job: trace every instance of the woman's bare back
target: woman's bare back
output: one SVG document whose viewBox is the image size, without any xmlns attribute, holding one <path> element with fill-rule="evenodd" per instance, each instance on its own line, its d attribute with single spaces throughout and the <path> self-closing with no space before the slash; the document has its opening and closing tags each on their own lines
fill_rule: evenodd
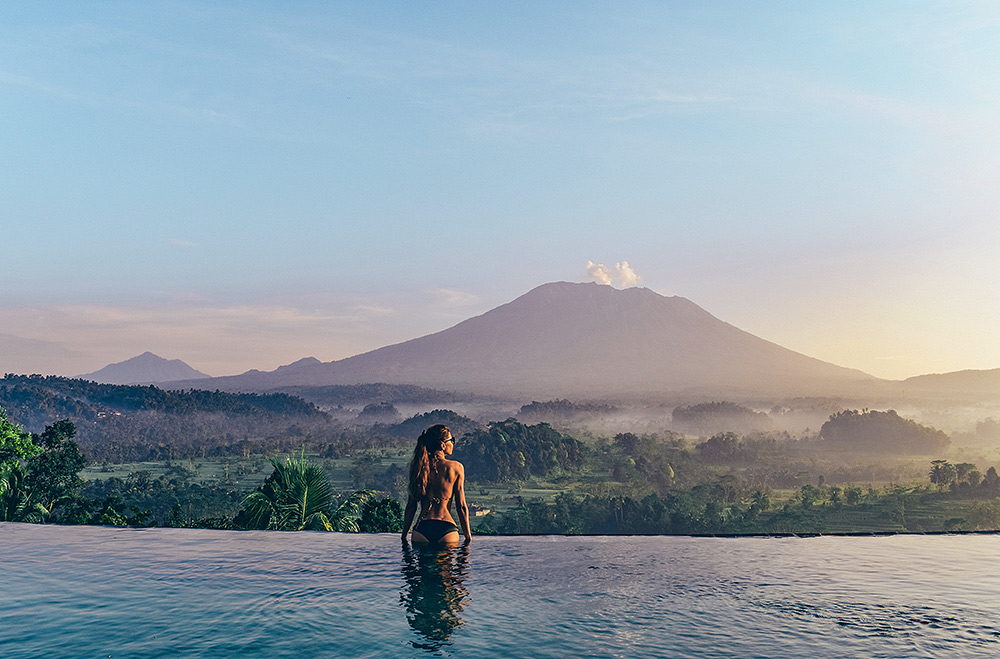
<svg viewBox="0 0 1000 659">
<path fill-rule="evenodd" d="M 434 466 L 429 476 L 426 488 L 426 495 L 420 500 L 421 508 L 420 519 L 440 519 L 453 521 L 449 510 L 451 501 L 462 470 L 460 464 L 455 461 L 444 459 Z"/>
</svg>

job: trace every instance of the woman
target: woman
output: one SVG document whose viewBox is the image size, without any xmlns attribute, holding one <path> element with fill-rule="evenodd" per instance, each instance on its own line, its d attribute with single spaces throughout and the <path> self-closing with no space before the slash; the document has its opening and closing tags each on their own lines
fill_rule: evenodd
<svg viewBox="0 0 1000 659">
<path fill-rule="evenodd" d="M 448 459 L 454 449 L 454 440 L 448 427 L 443 425 L 434 425 L 425 430 L 419 437 L 410 466 L 408 501 L 405 509 L 402 538 L 405 542 L 419 504 L 420 508 L 420 517 L 412 532 L 413 542 L 453 545 L 459 542 L 459 530 L 449 512 L 450 503 L 454 499 L 466 544 L 471 541 L 469 514 L 464 492 L 464 468 L 461 463 Z"/>
</svg>

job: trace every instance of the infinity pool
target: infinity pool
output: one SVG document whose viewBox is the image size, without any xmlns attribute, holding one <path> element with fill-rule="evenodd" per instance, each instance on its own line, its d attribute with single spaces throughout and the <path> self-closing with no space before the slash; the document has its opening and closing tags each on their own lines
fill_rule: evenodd
<svg viewBox="0 0 1000 659">
<path fill-rule="evenodd" d="M 413 552 L 391 535 L 369 535 L 48 526 L 0 523 L 0 656 L 10 659 L 33 657 L 505 657 L 894 657 L 1000 657 L 1000 535 L 714 539 L 677 537 L 477 537 L 470 547 L 442 552 Z"/>
</svg>

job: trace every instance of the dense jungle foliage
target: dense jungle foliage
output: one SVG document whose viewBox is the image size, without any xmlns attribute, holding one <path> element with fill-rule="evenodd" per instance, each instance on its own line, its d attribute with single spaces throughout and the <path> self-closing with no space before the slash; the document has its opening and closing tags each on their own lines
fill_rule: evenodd
<svg viewBox="0 0 1000 659">
<path fill-rule="evenodd" d="M 164 392 L 153 387 L 116 387 L 63 379 L 18 376 L 0 381 L 0 397 L 15 404 L 0 422 L 0 519 L 56 523 L 197 526 L 226 528 L 398 530 L 406 484 L 406 461 L 415 436 L 426 426 L 445 422 L 458 438 L 454 457 L 466 465 L 468 499 L 479 514 L 473 521 L 478 533 L 809 533 L 1000 529 L 1000 479 L 994 466 L 944 460 L 945 434 L 900 417 L 895 411 L 838 411 L 817 435 L 794 437 L 779 431 L 718 432 L 698 438 L 670 431 L 578 439 L 545 423 L 527 424 L 513 418 L 484 425 L 443 408 L 397 422 L 347 426 L 296 397 L 224 394 L 220 392 Z M 145 467 L 117 473 L 110 465 L 144 460 L 161 464 L 155 476 Z M 199 465 L 212 459 L 225 461 L 225 477 L 207 478 Z M 695 414 L 724 412 L 747 418 L 736 405 L 705 405 Z M 21 429 L 24 417 L 47 422 L 36 434 Z M 90 465 L 86 482 L 79 475 L 88 459 Z M 51 414 L 72 411 L 65 419 L 51 420 Z M 873 443 L 893 450 L 873 453 Z"/>
<path fill-rule="evenodd" d="M 883 412 L 871 410 L 846 410 L 833 415 L 822 427 L 819 434 L 821 438 L 850 450 L 871 453 L 902 453 L 925 454 L 942 452 L 951 442 L 945 433 L 901 417 L 893 409 Z"/>
<path fill-rule="evenodd" d="M 522 480 L 533 476 L 546 477 L 558 470 L 564 472 L 574 472 L 582 466 L 584 449 L 583 444 L 577 440 L 559 433 L 546 424 L 528 426 L 511 419 L 501 422 L 490 423 L 486 429 L 473 431 L 463 436 L 461 442 L 457 444 L 454 458 L 465 465 L 468 480 L 497 481 Z"/>
<path fill-rule="evenodd" d="M 398 501 L 364 490 L 336 496 L 323 469 L 306 461 L 303 454 L 299 459 L 271 460 L 274 470 L 261 487 L 249 495 L 222 487 L 209 488 L 188 482 L 191 474 L 178 465 L 156 480 L 141 470 L 124 479 L 112 478 L 87 483 L 78 476 L 86 462 L 74 440 L 75 426 L 66 419 L 47 427 L 41 434 L 27 433 L 11 422 L 0 408 L 0 521 L 129 526 L 163 525 L 247 529 L 296 530 L 302 529 L 356 532 L 398 531 L 402 521 L 402 509 Z M 217 514 L 237 506 L 241 506 L 235 516 Z"/>
</svg>

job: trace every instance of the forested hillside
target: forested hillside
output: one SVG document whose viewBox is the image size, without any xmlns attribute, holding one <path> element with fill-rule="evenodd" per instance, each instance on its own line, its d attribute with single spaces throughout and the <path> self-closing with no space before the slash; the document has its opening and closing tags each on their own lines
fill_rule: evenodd
<svg viewBox="0 0 1000 659">
<path fill-rule="evenodd" d="M 249 452 L 253 449 L 290 449 L 301 444 L 307 429 L 326 428 L 329 424 L 328 416 L 311 403 L 287 394 L 240 394 L 194 390 L 170 391 L 153 386 L 110 385 L 54 376 L 8 376 L 0 380 L 0 405 L 17 424 L 34 433 L 61 419 L 70 419 L 77 427 L 77 441 L 89 460 L 115 462 Z"/>
<path fill-rule="evenodd" d="M 316 406 L 297 397 L 281 393 L 264 394 L 246 393 L 231 393 L 190 389 L 182 391 L 166 390 L 153 386 L 136 386 L 101 384 L 91 381 L 54 376 L 22 375 L 6 375 L 0 382 L 0 403 L 9 411 L 19 406 L 22 412 L 45 416 L 69 409 L 80 410 L 79 405 L 119 412 L 152 411 L 173 414 L 216 413 L 241 414 L 322 415 Z"/>
<path fill-rule="evenodd" d="M 437 410 L 389 423 L 376 416 L 366 422 L 363 414 L 352 422 L 331 417 L 313 403 L 287 393 L 234 393 L 191 389 L 180 391 L 166 390 L 153 386 L 110 385 L 63 377 L 8 375 L 0 380 L 0 408 L 5 409 L 12 420 L 33 433 L 66 418 L 76 426 L 76 441 L 90 463 L 115 463 L 217 456 L 243 456 L 293 451 L 305 447 L 314 454 L 334 458 L 350 455 L 353 451 L 410 443 L 428 424 L 447 423 L 459 434 L 480 428 L 479 423 L 448 410 Z M 386 400 L 401 402 L 431 398 L 447 398 L 447 394 L 414 387 L 375 384 L 369 385 L 318 388 L 307 393 L 330 403 L 387 405 Z"/>
<path fill-rule="evenodd" d="M 105 465 L 92 467 L 86 483 L 77 477 L 85 458 L 76 448 L 73 423 L 59 420 L 39 434 L 27 434 L 9 422 L 0 437 L 0 519 L 71 523 L 204 525 L 227 528 L 250 524 L 236 514 L 247 493 L 241 478 L 257 469 L 265 453 L 285 465 L 274 453 L 297 454 L 302 471 L 306 453 L 336 479 L 341 497 L 360 490 L 374 490 L 394 505 L 374 528 L 389 530 L 406 489 L 405 464 L 413 440 L 402 432 L 440 421 L 469 427 L 456 442 L 455 457 L 466 465 L 469 501 L 480 513 L 475 525 L 478 532 L 523 533 L 800 533 L 984 530 L 1000 528 L 1000 482 L 995 465 L 980 461 L 951 462 L 932 453 L 914 462 L 910 452 L 902 462 L 883 455 L 873 462 L 849 455 L 840 437 L 793 438 L 782 432 L 740 434 L 727 432 L 696 439 L 670 431 L 579 440 L 544 423 L 527 426 L 513 419 L 481 425 L 445 409 L 422 414 L 398 424 L 342 428 L 320 414 L 269 417 L 282 431 L 273 435 L 240 439 L 212 434 L 207 412 L 167 413 L 141 411 L 101 417 L 95 427 L 105 434 L 88 439 L 99 460 L 110 462 L 115 451 L 158 455 L 124 473 Z M 878 432 L 887 418 L 922 437 L 934 430 L 895 420 L 896 414 L 863 412 L 831 416 L 832 425 L 849 416 L 858 433 Z M 337 508 L 327 501 L 320 506 L 332 528 Z M 239 416 L 216 412 L 222 423 L 234 428 Z M 88 413 L 90 403 L 64 397 Z M 213 461 L 226 477 L 211 477 Z M 127 435 L 136 429 L 149 431 L 148 437 Z M 110 428 L 123 434 L 109 442 Z M 266 528 L 286 528 L 270 520 Z"/>
</svg>

